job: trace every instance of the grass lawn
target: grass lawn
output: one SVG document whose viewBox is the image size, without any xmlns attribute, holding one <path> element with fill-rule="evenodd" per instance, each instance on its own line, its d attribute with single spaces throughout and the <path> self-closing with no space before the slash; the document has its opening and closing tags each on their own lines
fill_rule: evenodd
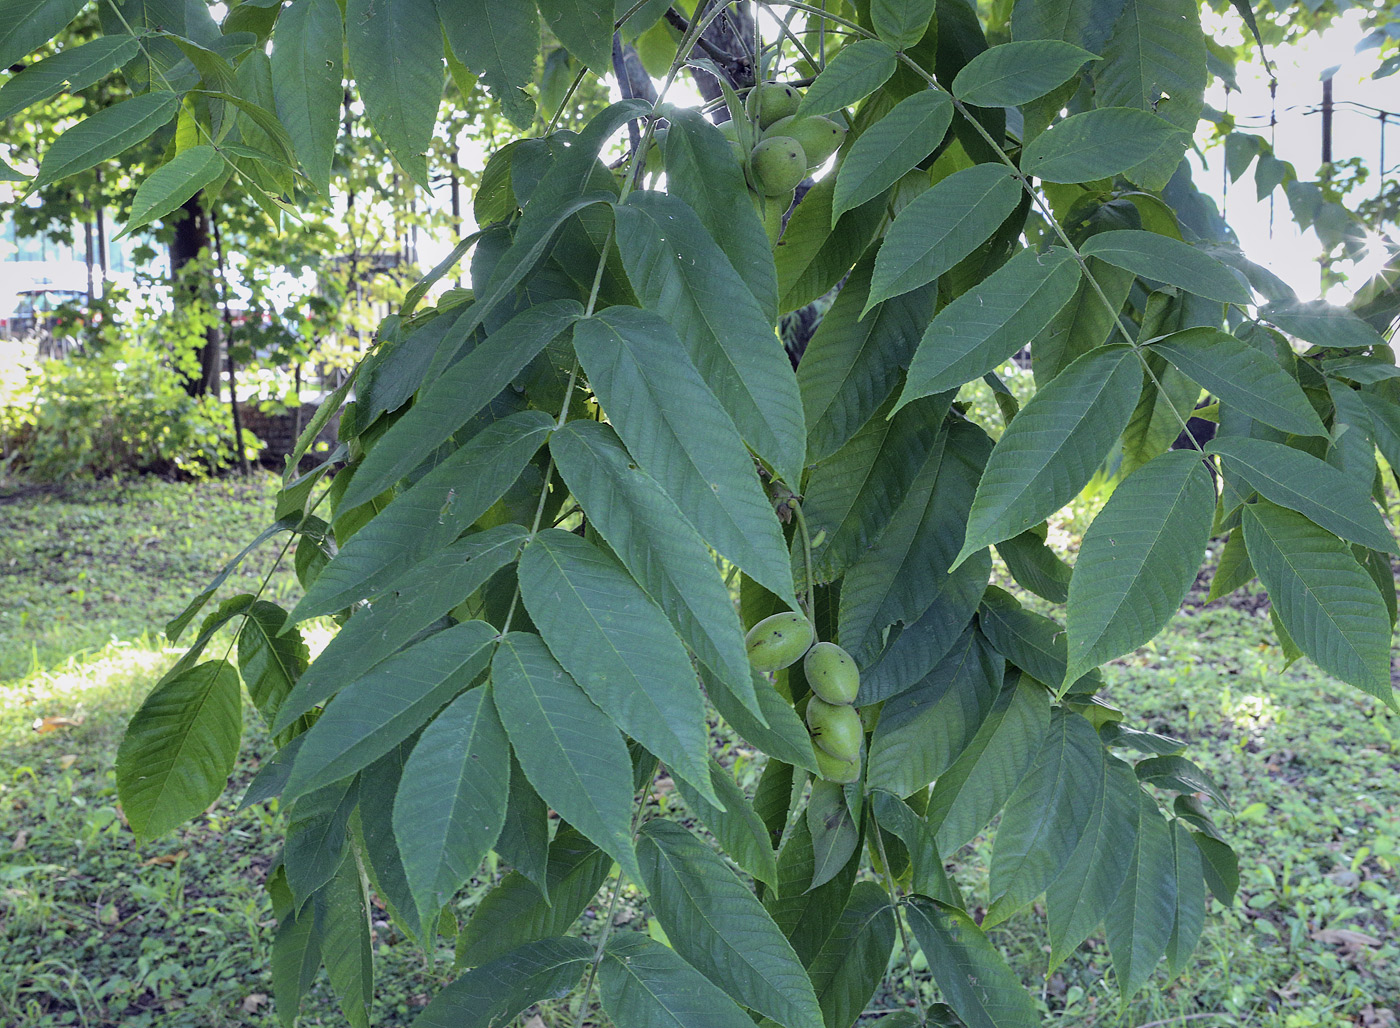
<svg viewBox="0 0 1400 1028">
<path fill-rule="evenodd" d="M 268 746 L 255 714 L 247 712 L 244 755 L 225 799 L 187 828 L 139 847 L 119 820 L 111 766 L 125 719 L 178 649 L 162 644 L 160 626 L 267 522 L 271 483 L 105 486 L 0 499 L 0 986 L 0 1026 L 275 1026 L 268 967 L 273 920 L 260 880 L 276 857 L 276 815 L 262 808 L 236 812 L 237 800 Z M 1091 942 L 1046 980 L 1043 926 L 1025 916 L 997 929 L 994 936 L 1045 1006 L 1045 1023 L 1062 1026 L 1225 1026 L 1395 1028 L 1400 1001 L 1400 719 L 1303 664 L 1283 673 L 1264 610 L 1247 597 L 1236 605 L 1192 605 L 1155 644 L 1109 669 L 1107 695 L 1135 725 L 1189 739 L 1190 753 L 1226 790 L 1238 816 L 1219 819 L 1241 855 L 1241 890 L 1231 910 L 1212 902 L 1196 965 L 1170 985 L 1159 975 L 1128 1005 L 1119 1001 L 1102 943 Z M 381 977 L 374 1024 L 404 1026 L 450 968 L 433 966 L 380 921 L 375 955 Z M 964 888 L 985 895 L 987 848 L 980 843 L 957 857 L 956 872 Z M 224 595 L 255 589 L 277 553 L 271 542 L 226 583 Z M 303 1025 L 345 1023 L 320 985 L 304 1006 Z M 266 594 L 275 600 L 295 594 L 289 570 L 273 574 Z M 898 958 L 899 988 L 876 995 L 881 1011 L 909 1001 Z M 543 1025 L 573 1024 L 547 1007 Z M 625 892 L 621 916 L 638 917 L 635 904 Z"/>
</svg>

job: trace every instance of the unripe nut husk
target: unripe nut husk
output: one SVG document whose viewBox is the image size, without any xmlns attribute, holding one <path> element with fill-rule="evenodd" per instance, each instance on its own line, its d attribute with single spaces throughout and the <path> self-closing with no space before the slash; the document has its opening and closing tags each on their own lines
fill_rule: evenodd
<svg viewBox="0 0 1400 1028">
<path fill-rule="evenodd" d="M 806 713 L 806 722 L 818 747 L 839 760 L 852 761 L 858 759 L 863 735 L 863 727 L 859 716 L 853 707 L 828 703 L 814 696 L 809 703 Z"/>
<path fill-rule="evenodd" d="M 745 103 L 747 113 L 761 128 L 766 128 L 778 120 L 795 115 L 801 100 L 801 94 L 791 86 L 774 82 L 764 82 L 754 87 L 749 93 Z"/>
<path fill-rule="evenodd" d="M 804 673 L 810 687 L 817 696 L 830 704 L 850 704 L 855 700 L 860 684 L 859 672 L 853 659 L 843 648 L 831 642 L 818 642 L 809 650 L 804 659 Z"/>
<path fill-rule="evenodd" d="M 859 760 L 848 761 L 840 760 L 830 755 L 818 747 L 814 750 L 818 769 L 820 777 L 827 781 L 840 784 L 850 784 L 859 780 L 860 770 Z"/>
<path fill-rule="evenodd" d="M 838 150 L 847 135 L 847 128 L 837 121 L 820 116 L 797 118 L 789 117 L 777 121 L 764 132 L 765 137 L 782 135 L 795 139 L 802 148 L 811 167 L 820 166 Z"/>
<path fill-rule="evenodd" d="M 775 136 L 763 139 L 754 148 L 749 158 L 755 186 L 767 196 L 779 196 L 792 190 L 805 178 L 808 167 L 808 159 L 800 144 L 790 136 Z"/>
<path fill-rule="evenodd" d="M 776 671 L 790 666 L 802 657 L 811 646 L 815 636 L 813 626 L 802 613 L 789 611 L 773 615 L 758 622 L 746 635 L 746 647 L 751 666 L 758 672 Z"/>
</svg>

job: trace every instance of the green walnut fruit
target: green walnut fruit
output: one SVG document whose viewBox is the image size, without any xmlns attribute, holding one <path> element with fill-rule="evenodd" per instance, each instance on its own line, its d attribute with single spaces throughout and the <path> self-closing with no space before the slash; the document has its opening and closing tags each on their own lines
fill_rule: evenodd
<svg viewBox="0 0 1400 1028">
<path fill-rule="evenodd" d="M 839 760 L 852 761 L 858 759 L 863 733 L 863 728 L 860 717 L 852 706 L 832 704 L 814 696 L 809 702 L 806 713 L 806 722 L 818 747 Z"/>
<path fill-rule="evenodd" d="M 750 91 L 746 100 L 746 109 L 751 119 L 755 121 L 761 129 L 765 129 L 778 120 L 795 115 L 801 100 L 801 94 L 791 86 L 774 82 L 766 82 L 758 85 Z"/>
<path fill-rule="evenodd" d="M 838 150 L 846 136 L 847 130 L 843 124 L 821 116 L 798 118 L 792 117 L 781 119 L 764 132 L 765 137 L 782 135 L 795 139 L 802 148 L 811 167 L 820 166 Z"/>
<path fill-rule="evenodd" d="M 818 747 L 815 751 L 817 766 L 821 778 L 830 782 L 842 784 L 851 784 L 858 780 L 860 772 L 860 765 L 858 760 L 847 761 L 838 759 L 830 755 Z"/>
<path fill-rule="evenodd" d="M 776 136 L 763 139 L 755 146 L 749 158 L 753 182 L 757 189 L 767 196 L 779 196 L 794 190 L 807 174 L 808 160 L 801 146 L 795 139 L 785 136 Z"/>
<path fill-rule="evenodd" d="M 770 672 L 788 667 L 801 658 L 811 646 L 815 635 L 814 628 L 803 614 L 796 612 L 783 612 L 763 619 L 748 632 L 745 643 L 752 668 L 760 672 Z"/>
<path fill-rule="evenodd" d="M 804 672 L 809 685 L 817 696 L 831 704 L 851 704 L 855 700 L 860 684 L 859 672 L 852 657 L 842 648 L 832 642 L 818 642 L 809 650 L 804 659 Z"/>
</svg>

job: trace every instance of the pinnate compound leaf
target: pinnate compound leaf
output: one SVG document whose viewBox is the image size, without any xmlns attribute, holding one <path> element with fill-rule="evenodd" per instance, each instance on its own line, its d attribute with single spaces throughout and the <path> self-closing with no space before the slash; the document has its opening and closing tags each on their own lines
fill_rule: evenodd
<svg viewBox="0 0 1400 1028">
<path fill-rule="evenodd" d="M 634 881 L 641 881 L 628 831 L 633 799 L 631 764 L 623 738 L 611 721 L 598 709 L 549 652 L 538 636 L 513 631 L 500 642 L 492 662 L 493 699 L 520 764 L 534 790 L 565 820 L 614 857 Z"/>
<path fill-rule="evenodd" d="M 1304 654 L 1325 671 L 1396 707 L 1390 679 L 1390 621 L 1378 589 L 1344 542 L 1300 514 L 1264 500 L 1244 506 L 1242 517 L 1248 554 L 1285 628 Z"/>
<path fill-rule="evenodd" d="M 734 875 L 715 852 L 680 825 L 658 817 L 644 823 L 636 847 L 652 909 L 678 954 L 735 1000 L 789 1028 L 810 1028 L 823 1020 L 810 980 L 791 945 L 758 900 Z"/>
<path fill-rule="evenodd" d="M 1214 516 L 1215 490 L 1209 473 L 1196 450 L 1176 450 L 1160 455 L 1127 476 L 1086 532 L 1069 588 L 1067 611 L 1068 659 L 1066 683 L 1072 683 L 1088 670 L 1130 651 L 1153 638 L 1175 614 L 1197 574 Z"/>
<path fill-rule="evenodd" d="M 346 511 L 375 497 L 408 474 L 470 420 L 521 373 L 540 351 L 584 314 L 582 306 L 573 300 L 555 300 L 532 306 L 502 326 L 424 389 L 417 401 L 374 445 L 357 470 L 341 502 Z"/>
<path fill-rule="evenodd" d="M 1024 249 L 998 270 L 942 309 L 927 328 L 913 358 L 897 409 L 918 397 L 955 389 L 996 369 L 1040 332 L 1073 297 L 1080 281 L 1079 265 L 1068 250 L 1054 248 L 1044 254 Z"/>
<path fill-rule="evenodd" d="M 632 285 L 645 307 L 656 312 L 676 329 L 694 365 L 732 419 L 742 438 L 778 472 L 780 478 L 796 487 L 805 457 L 805 433 L 802 403 L 792 365 L 757 299 L 691 208 L 678 197 L 651 191 L 636 191 L 616 211 L 617 244 Z"/>
<path fill-rule="evenodd" d="M 271 56 L 272 85 L 278 117 L 296 143 L 297 157 L 309 180 L 329 197 L 332 163 L 339 130 L 343 90 L 344 27 L 341 12 L 334 0 L 296 0 L 278 15 L 277 43 Z"/>
<path fill-rule="evenodd" d="M 1176 909 L 1178 885 L 1173 856 L 1173 829 L 1163 817 L 1155 801 L 1144 792 L 1138 791 L 1137 829 L 1125 880 L 1115 899 L 1104 910 L 1106 934 L 1115 974 L 1122 995 L 1129 998 L 1139 990 L 1168 948 Z M 1203 889 L 1198 868 L 1197 891 Z M 1187 844 L 1194 854 L 1195 848 L 1187 839 Z"/>
<path fill-rule="evenodd" d="M 991 904 L 983 924 L 996 924 L 1033 901 L 1066 867 L 1085 830 L 1093 807 L 1100 802 L 1104 782 L 1103 765 L 1109 757 L 1089 722 L 1081 716 L 1056 709 L 1035 761 L 1008 802 L 995 838 L 991 866 Z"/>
<path fill-rule="evenodd" d="M 743 631 L 723 579 L 703 542 L 676 505 L 651 475 L 635 464 L 609 425 L 577 419 L 568 423 L 551 438 L 550 449 L 560 473 L 590 521 L 649 596 L 656 601 L 696 656 L 718 675 L 751 712 L 761 714 L 744 645 Z"/>
<path fill-rule="evenodd" d="M 1124 229 L 1097 233 L 1080 247 L 1081 256 L 1092 256 L 1144 278 L 1167 283 L 1204 298 L 1232 304 L 1248 304 L 1251 298 L 1250 291 L 1225 264 L 1182 241 L 1152 232 Z"/>
<path fill-rule="evenodd" d="M 1148 112 L 1124 107 L 1109 107 L 1072 115 L 1033 139 L 1023 150 L 1020 167 L 1024 173 L 1052 183 L 1077 183 L 1111 177 L 1126 171 L 1157 153 L 1161 148 L 1184 134 L 1166 121 Z"/>
<path fill-rule="evenodd" d="M 1293 447 L 1263 439 L 1228 436 L 1216 438 L 1207 448 L 1207 452 L 1221 457 L 1228 470 L 1238 473 L 1245 482 L 1267 500 L 1300 513 L 1328 531 L 1346 540 L 1386 553 L 1400 552 L 1383 519 L 1372 503 L 1369 490 L 1353 478 L 1324 461 Z"/>
<path fill-rule="evenodd" d="M 977 164 L 957 172 L 928 189 L 903 208 L 892 223 L 877 254 L 870 290 L 863 314 L 880 301 L 910 291 L 941 276 L 988 239 L 1012 213 L 1022 193 L 1010 169 L 1000 164 Z"/>
<path fill-rule="evenodd" d="M 831 206 L 831 215 L 833 223 L 844 213 L 880 195 L 938 147 L 952 122 L 953 106 L 946 93 L 928 88 L 902 100 L 883 117 L 868 128 L 856 139 L 837 170 Z"/>
<path fill-rule="evenodd" d="M 132 201 L 128 219 L 123 229 L 115 238 L 121 238 L 136 230 L 168 215 L 221 175 L 225 167 L 224 157 L 214 146 L 200 145 L 185 150 L 150 174 L 140 185 Z"/>
<path fill-rule="evenodd" d="M 496 630 L 482 621 L 467 621 L 411 645 L 344 686 L 306 734 L 282 797 L 284 803 L 352 774 L 378 759 L 422 727 L 434 714 L 470 684 L 489 662 Z"/>
<path fill-rule="evenodd" d="M 671 325 L 654 313 L 630 307 L 612 307 L 575 325 L 575 348 L 592 386 L 617 432 L 639 464 L 653 476 L 708 543 L 757 581 L 797 608 L 788 555 L 773 508 L 764 495 L 749 456 L 732 421 L 685 353 Z"/>
<path fill-rule="evenodd" d="M 996 948 L 972 919 L 960 909 L 922 897 L 913 897 L 906 908 L 913 931 L 927 960 L 930 971 L 948 1003 L 968 1028 L 1033 1028 L 1040 1023 L 1040 1017 L 1030 997 Z"/>
<path fill-rule="evenodd" d="M 611 7 L 588 0 L 538 0 L 539 12 L 561 43 L 596 75 L 605 76 L 613 73 L 612 56 L 613 13 Z"/>
<path fill-rule="evenodd" d="M 258 600 L 250 605 L 238 635 L 237 659 L 240 675 L 251 699 L 265 720 L 273 717 L 307 667 L 309 652 L 301 634 L 294 629 L 285 631 L 286 611 L 270 601 Z"/>
<path fill-rule="evenodd" d="M 554 426 L 554 419 L 541 411 L 527 409 L 485 427 L 438 466 L 397 497 L 367 525 L 359 530 L 325 567 L 290 616 L 292 622 L 341 609 L 359 600 L 390 588 L 413 567 L 447 545 L 473 523 L 514 483 Z"/>
<path fill-rule="evenodd" d="M 472 875 L 494 844 L 505 819 L 510 772 L 509 743 L 492 702 L 490 685 L 462 694 L 438 714 L 421 735 L 404 768 L 394 804 L 393 820 L 406 874 L 421 920 L 426 923 Z"/>
<path fill-rule="evenodd" d="M 1187 967 L 1204 928 L 1205 908 L 1205 883 L 1202 850 L 1193 842 L 1193 834 L 1181 820 L 1172 822 L 1171 846 L 1172 862 L 1171 872 L 1176 877 L 1174 915 L 1166 953 L 1169 971 L 1174 976 Z"/>
<path fill-rule="evenodd" d="M 86 4 L 86 0 L 8 0 L 0 10 L 4 18 L 3 25 L 0 29 L 0 67 L 10 67 L 57 35 L 73 20 Z"/>
<path fill-rule="evenodd" d="M 430 188 L 425 154 L 432 144 L 434 125 L 443 90 L 442 35 L 437 29 L 438 13 L 432 0 L 348 0 L 344 21 L 349 60 L 369 120 L 403 169 L 424 188 Z"/>
<path fill-rule="evenodd" d="M 953 82 L 952 92 L 966 103 L 983 107 L 1017 106 L 1045 95 L 1075 74 L 1088 62 L 1099 60 L 1093 53 L 1071 43 L 1055 40 L 1021 40 L 1001 44 L 981 52 L 959 71 Z"/>
<path fill-rule="evenodd" d="M 456 961 L 459 968 L 484 965 L 527 943 L 565 933 L 598 893 L 613 867 L 613 859 L 570 826 L 562 826 L 548 849 L 547 896 L 517 869 L 506 875 L 476 906 L 469 921 L 461 928 L 456 947 Z"/>
<path fill-rule="evenodd" d="M 640 932 L 613 934 L 608 942 L 598 969 L 599 990 L 603 1008 L 616 1024 L 625 1028 L 751 1028 L 753 1022 L 729 996 L 669 948 Z"/>
<path fill-rule="evenodd" d="M 854 887 L 840 919 L 808 969 L 824 1016 L 826 1028 L 851 1028 L 878 988 L 888 965 L 896 933 L 893 908 L 886 892 L 874 882 L 862 881 Z"/>
<path fill-rule="evenodd" d="M 616 725 L 663 761 L 674 774 L 687 780 L 712 803 L 720 803 L 710 785 L 704 703 L 691 661 L 663 613 L 617 562 L 594 544 L 563 529 L 548 529 L 538 534 L 521 556 L 518 575 L 522 599 L 549 650 L 586 694 Z"/>
<path fill-rule="evenodd" d="M 511 122 L 523 130 L 528 129 L 535 114 L 535 104 L 523 89 L 533 78 L 535 61 L 540 51 L 540 28 L 536 5 L 531 3 L 493 3 L 480 0 L 435 0 L 444 31 L 453 52 L 462 63 L 481 76 Z"/>
<path fill-rule="evenodd" d="M 1326 435 L 1326 431 L 1298 382 L 1273 360 L 1259 350 L 1230 334 L 1211 328 L 1194 328 L 1174 333 L 1151 343 L 1151 350 L 1161 354 L 1178 369 L 1213 395 L 1239 408 L 1253 418 L 1286 432 L 1308 436 Z"/>
<path fill-rule="evenodd" d="M 778 276 L 779 310 L 785 312 L 795 310 L 822 297 L 844 278 L 872 242 L 886 217 L 888 193 L 881 193 L 840 216 L 833 227 L 832 204 L 836 177 L 829 175 L 818 181 L 795 208 L 789 218 L 774 257 Z"/>
<path fill-rule="evenodd" d="M 1140 392 L 1141 372 L 1131 347 L 1109 344 L 1082 356 L 1036 393 L 1008 427 L 989 457 L 967 524 L 966 539 L 955 564 L 988 545 L 1015 536 L 1041 522 L 1071 500 L 1091 478 L 1126 426 Z"/>
<path fill-rule="evenodd" d="M 870 18 L 878 36 L 891 46 L 901 50 L 914 46 L 923 38 L 935 13 L 935 0 L 873 0 L 870 6 Z"/>
<path fill-rule="evenodd" d="M 137 95 L 100 110 L 65 131 L 45 151 L 38 175 L 31 188 L 35 190 L 88 169 L 103 161 L 116 157 L 135 144 L 146 139 L 175 115 L 181 102 L 174 92 L 159 90 Z"/>
<path fill-rule="evenodd" d="M 140 44 L 136 37 L 124 34 L 103 36 L 84 44 L 69 47 L 28 67 L 7 79 L 0 91 L 0 121 L 6 120 L 26 108 L 49 98 L 64 89 L 73 94 L 92 85 L 137 54 Z"/>
<path fill-rule="evenodd" d="M 129 722 L 116 759 L 118 793 L 127 822 L 139 837 L 152 839 L 202 812 L 220 796 L 234 767 L 241 735 L 242 713 L 239 677 L 233 666 L 222 660 L 201 663 L 165 680 L 152 690 Z"/>
<path fill-rule="evenodd" d="M 1372 327 L 1349 309 L 1331 305 L 1324 300 L 1269 303 L 1260 309 L 1260 317 L 1276 325 L 1285 332 L 1318 346 L 1344 348 L 1384 348 L 1386 342 Z"/>
<path fill-rule="evenodd" d="M 594 954 L 593 947 L 581 939 L 564 937 L 540 939 L 523 945 L 500 957 L 459 977 L 441 991 L 413 1022 L 413 1028 L 496 1028 L 510 1023 L 525 1008 L 542 1000 L 563 998 L 575 987 Z"/>
<path fill-rule="evenodd" d="M 675 779 L 675 785 L 690 809 L 707 827 L 738 866 L 754 878 L 773 888 L 778 886 L 776 859 L 767 829 L 742 790 L 728 771 L 711 758 L 709 762 L 713 792 L 723 804 L 723 809 L 713 804 L 682 779 Z"/>
<path fill-rule="evenodd" d="M 826 66 L 802 97 L 798 110 L 798 116 L 826 115 L 856 103 L 880 88 L 894 73 L 897 63 L 896 50 L 881 40 L 861 39 L 844 46 Z"/>
<path fill-rule="evenodd" d="M 351 854 L 346 853 L 325 888 L 318 891 L 314 898 L 315 930 L 331 989 L 350 1028 L 368 1028 L 374 989 L 368 900 L 357 862 Z"/>
</svg>

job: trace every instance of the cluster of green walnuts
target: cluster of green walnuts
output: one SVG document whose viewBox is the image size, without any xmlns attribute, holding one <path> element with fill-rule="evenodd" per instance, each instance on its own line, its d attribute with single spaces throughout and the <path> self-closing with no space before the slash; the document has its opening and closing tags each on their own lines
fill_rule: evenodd
<svg viewBox="0 0 1400 1028">
<path fill-rule="evenodd" d="M 765 673 L 785 669 L 803 658 L 803 672 L 812 692 L 798 703 L 805 704 L 805 720 L 814 742 L 818 768 L 825 781 L 847 784 L 859 779 L 861 746 L 864 733 L 862 718 L 853 705 L 859 690 L 860 678 L 855 661 L 844 649 L 832 642 L 815 642 L 815 631 L 811 622 L 801 613 L 789 611 L 772 615 L 760 621 L 748 632 L 746 643 L 749 660 L 753 669 Z"/>
<path fill-rule="evenodd" d="M 730 142 L 753 191 L 764 198 L 787 198 L 789 204 L 776 204 L 784 210 L 790 205 L 793 191 L 806 176 L 824 163 L 839 149 L 847 133 L 845 125 L 824 116 L 797 116 L 802 93 L 788 84 L 764 82 L 751 89 L 745 102 L 747 125 L 732 119 L 719 126 Z"/>
</svg>

